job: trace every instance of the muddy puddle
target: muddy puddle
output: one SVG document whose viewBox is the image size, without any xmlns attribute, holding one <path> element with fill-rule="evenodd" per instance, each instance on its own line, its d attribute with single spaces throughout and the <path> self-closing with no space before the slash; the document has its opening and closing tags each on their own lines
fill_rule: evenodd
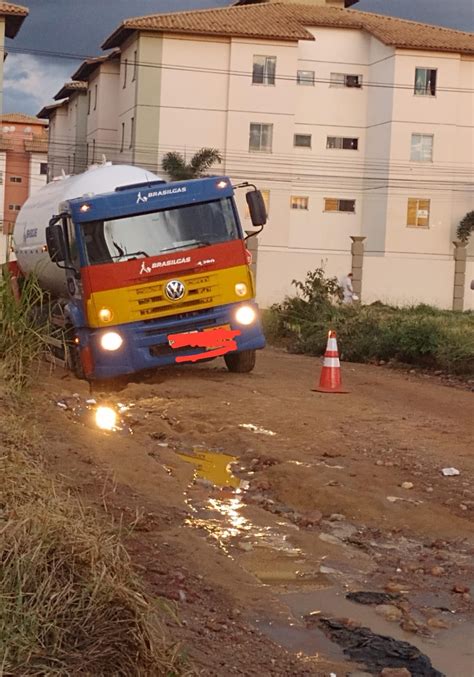
<svg viewBox="0 0 474 677">
<path fill-rule="evenodd" d="M 131 415 L 130 410 L 135 406 L 132 404 L 113 403 L 105 402 L 100 402 L 93 398 L 85 399 L 77 394 L 56 401 L 56 406 L 63 411 L 76 423 L 108 433 L 115 433 L 123 435 L 129 435 L 134 433 L 130 423 L 130 419 Z"/>
<path fill-rule="evenodd" d="M 187 526 L 199 530 L 263 584 L 269 586 L 281 606 L 282 613 L 277 618 L 263 617 L 252 619 L 260 631 L 288 650 L 314 657 L 324 656 L 335 661 L 348 660 L 349 656 L 337 642 L 314 623 L 308 623 L 307 618 L 322 617 L 333 619 L 350 619 L 375 633 L 416 647 L 433 667 L 433 671 L 421 674 L 455 677 L 474 677 L 474 625 L 464 622 L 461 617 L 435 606 L 428 598 L 425 603 L 445 625 L 447 629 L 431 631 L 426 637 L 402 629 L 399 623 L 391 622 L 377 613 L 374 607 L 355 603 L 345 598 L 348 590 L 367 589 L 373 565 L 369 557 L 350 547 L 343 539 L 352 535 L 354 526 L 338 522 L 331 524 L 324 522 L 315 530 L 301 528 L 281 515 L 254 503 L 248 480 L 242 480 L 232 472 L 235 457 L 197 448 L 188 454 L 179 454 L 180 458 L 195 467 L 195 480 L 185 493 L 188 510 Z"/>
</svg>

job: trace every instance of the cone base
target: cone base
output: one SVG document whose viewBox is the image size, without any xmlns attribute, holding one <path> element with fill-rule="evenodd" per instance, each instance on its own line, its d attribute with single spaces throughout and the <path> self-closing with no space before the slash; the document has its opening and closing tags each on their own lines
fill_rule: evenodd
<svg viewBox="0 0 474 677">
<path fill-rule="evenodd" d="M 351 391 L 341 388 L 339 388 L 333 389 L 321 387 L 316 387 L 318 388 L 311 388 L 312 392 L 328 393 L 339 394 L 349 394 L 350 392 Z"/>
</svg>

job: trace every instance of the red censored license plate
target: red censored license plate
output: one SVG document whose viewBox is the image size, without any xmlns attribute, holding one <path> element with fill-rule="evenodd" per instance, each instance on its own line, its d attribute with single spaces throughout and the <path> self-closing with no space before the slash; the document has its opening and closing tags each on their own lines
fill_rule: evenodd
<svg viewBox="0 0 474 677">
<path fill-rule="evenodd" d="M 194 355 L 184 356 L 178 356 L 175 362 L 195 362 L 202 359 L 207 359 L 211 357 L 216 357 L 237 349 L 235 338 L 241 334 L 240 330 L 232 330 L 229 324 L 206 328 L 202 331 L 192 331 L 169 335 L 168 340 L 169 344 L 173 349 L 199 347 L 203 348 L 204 352 L 198 353 Z"/>
</svg>

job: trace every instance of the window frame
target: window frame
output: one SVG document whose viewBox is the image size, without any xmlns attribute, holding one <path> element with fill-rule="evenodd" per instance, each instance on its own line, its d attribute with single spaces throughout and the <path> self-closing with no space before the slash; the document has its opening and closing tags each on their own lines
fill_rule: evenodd
<svg viewBox="0 0 474 677">
<path fill-rule="evenodd" d="M 98 98 L 98 86 L 96 83 L 94 86 L 94 104 L 93 109 L 94 111 L 97 110 Z"/>
<path fill-rule="evenodd" d="M 416 229 L 430 229 L 431 205 L 431 198 L 413 198 L 409 197 L 407 200 L 407 206 L 406 227 Z M 410 215 L 410 203 L 414 202 L 416 203 L 416 212 L 415 223 L 409 223 Z M 421 217 L 417 215 L 420 210 L 420 203 L 427 203 L 427 211 L 428 213 L 426 217 Z M 426 224 L 421 224 L 417 222 L 421 219 L 426 219 Z"/>
<path fill-rule="evenodd" d="M 329 86 L 335 88 L 363 89 L 363 75 L 355 73 L 350 73 L 330 72 L 330 82 Z M 359 84 L 355 85 L 348 84 L 348 78 L 358 78 Z M 343 80 L 342 82 L 338 82 L 338 80 L 333 76 L 342 76 Z"/>
<path fill-rule="evenodd" d="M 301 195 L 290 195 L 290 211 L 309 211 L 309 196 Z M 298 201 L 302 201 L 299 205 Z"/>
<path fill-rule="evenodd" d="M 295 133 L 293 139 L 293 144 L 294 148 L 312 149 L 312 134 L 307 134 Z M 297 137 L 304 138 L 308 138 L 309 140 L 309 145 L 303 144 L 297 144 L 296 141 Z"/>
<path fill-rule="evenodd" d="M 123 152 L 124 150 L 125 138 L 125 122 L 122 122 L 121 125 L 121 143 L 120 152 Z"/>
<path fill-rule="evenodd" d="M 327 136 L 326 141 L 326 149 L 331 150 L 346 150 L 359 151 L 359 137 L 332 136 Z M 329 146 L 329 139 L 333 139 L 337 141 L 341 140 L 341 145 Z M 344 147 L 344 141 L 356 141 L 356 147 L 351 146 L 347 147 Z"/>
<path fill-rule="evenodd" d="M 124 58 L 122 64 L 123 62 L 123 83 L 122 88 L 125 89 L 127 84 L 127 78 L 128 62 L 128 58 Z"/>
<path fill-rule="evenodd" d="M 277 56 L 269 55 L 254 54 L 253 57 L 252 80 L 252 85 L 261 86 L 276 86 L 276 76 Z M 262 59 L 264 60 L 262 76 L 262 82 L 256 82 L 255 80 L 256 72 L 255 74 L 256 59 Z M 268 81 L 269 78 L 267 65 L 269 61 L 274 61 L 273 83 Z"/>
<path fill-rule="evenodd" d="M 48 174 L 48 163 L 46 162 L 40 162 L 40 175 L 45 176 L 49 175 Z M 43 170 L 44 166 L 46 168 L 44 172 Z"/>
<path fill-rule="evenodd" d="M 129 149 L 132 149 L 134 144 L 135 126 L 135 118 L 133 115 L 131 118 L 130 136 L 129 145 Z"/>
<path fill-rule="evenodd" d="M 297 71 L 297 76 L 296 81 L 298 86 L 315 86 L 315 70 L 311 70 L 299 69 Z M 312 78 L 311 80 L 307 80 L 299 76 L 303 73 L 310 73 L 312 74 Z"/>
<path fill-rule="evenodd" d="M 9 177 L 9 182 L 12 183 L 16 183 L 18 184 L 23 183 L 23 178 L 19 176 L 15 175 Z"/>
<path fill-rule="evenodd" d="M 323 212 L 326 213 L 356 214 L 356 210 L 357 200 L 354 198 L 344 198 L 324 197 L 324 207 Z M 353 210 L 341 209 L 341 203 L 353 203 Z M 328 209 L 328 202 L 334 202 L 334 200 L 337 204 L 337 209 Z"/>
<path fill-rule="evenodd" d="M 132 82 L 136 81 L 137 76 L 138 64 L 138 50 L 134 50 L 134 59 L 132 77 Z"/>
<path fill-rule="evenodd" d="M 424 163 L 433 163 L 434 151 L 434 134 L 426 133 L 413 132 L 411 135 L 410 144 L 410 162 Z M 423 139 L 431 138 L 431 151 L 429 159 L 417 158 L 419 159 L 413 157 L 414 145 L 413 143 L 414 137 L 421 137 L 420 148 L 423 149 Z"/>
<path fill-rule="evenodd" d="M 90 87 L 89 86 L 88 93 L 88 113 L 86 114 L 90 115 L 92 108 L 92 91 Z"/>
<path fill-rule="evenodd" d="M 433 68 L 423 67 L 415 67 L 414 86 L 414 90 L 413 95 L 416 96 L 427 97 L 432 98 L 436 98 L 437 94 L 438 78 L 438 68 Z M 425 87 L 425 91 L 417 91 L 417 75 L 418 71 L 422 71 L 435 73 L 434 93 L 430 92 L 430 88 Z"/>
<path fill-rule="evenodd" d="M 251 122 L 249 126 L 249 152 L 264 153 L 272 153 L 273 147 L 273 130 L 274 126 L 273 123 L 265 123 Z M 251 148 L 252 132 L 252 127 L 260 126 L 260 148 Z M 269 128 L 270 145 L 269 143 L 269 149 L 261 147 L 262 131 L 263 126 Z"/>
</svg>

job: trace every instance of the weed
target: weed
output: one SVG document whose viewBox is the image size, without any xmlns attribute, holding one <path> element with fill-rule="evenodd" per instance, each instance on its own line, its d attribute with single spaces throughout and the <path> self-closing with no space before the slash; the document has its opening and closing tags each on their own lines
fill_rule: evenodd
<svg viewBox="0 0 474 677">
<path fill-rule="evenodd" d="M 25 389 L 31 382 L 35 375 L 35 368 L 39 363 L 39 358 L 45 354 L 48 350 L 49 317 L 44 295 L 35 276 L 31 275 L 23 281 L 20 299 L 15 298 L 10 274 L 7 269 L 0 277 L 0 375 L 4 378 L 8 388 L 11 392 L 17 394 Z"/>
</svg>

